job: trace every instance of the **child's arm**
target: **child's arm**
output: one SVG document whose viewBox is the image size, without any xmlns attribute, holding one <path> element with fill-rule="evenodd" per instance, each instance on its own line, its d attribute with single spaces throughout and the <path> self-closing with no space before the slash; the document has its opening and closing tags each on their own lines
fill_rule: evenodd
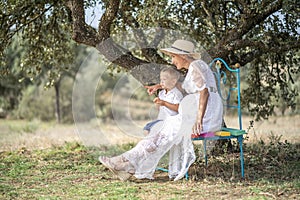
<svg viewBox="0 0 300 200">
<path fill-rule="evenodd" d="M 178 110 L 179 104 L 173 104 L 166 101 L 162 100 L 157 97 L 152 101 L 155 103 L 160 106 L 166 106 L 168 109 L 178 112 Z"/>
<path fill-rule="evenodd" d="M 147 86 L 143 86 L 147 89 L 148 94 L 151 95 L 153 94 L 158 90 L 162 88 L 160 84 L 156 84 L 156 85 Z"/>
</svg>

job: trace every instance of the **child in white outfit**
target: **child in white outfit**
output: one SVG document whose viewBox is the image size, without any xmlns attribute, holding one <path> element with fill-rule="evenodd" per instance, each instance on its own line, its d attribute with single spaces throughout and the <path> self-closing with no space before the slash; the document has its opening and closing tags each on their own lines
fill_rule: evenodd
<svg viewBox="0 0 300 200">
<path fill-rule="evenodd" d="M 170 67 L 166 68 L 164 68 L 160 73 L 160 84 L 162 88 L 158 95 L 153 101 L 159 108 L 159 111 L 157 119 L 151 122 L 147 123 L 145 127 L 144 128 L 144 133 L 147 135 L 154 124 L 165 119 L 169 116 L 172 116 L 178 114 L 178 112 L 179 102 L 182 100 L 183 96 L 182 92 L 176 87 L 176 84 L 180 77 L 180 75 L 178 71 Z"/>
</svg>

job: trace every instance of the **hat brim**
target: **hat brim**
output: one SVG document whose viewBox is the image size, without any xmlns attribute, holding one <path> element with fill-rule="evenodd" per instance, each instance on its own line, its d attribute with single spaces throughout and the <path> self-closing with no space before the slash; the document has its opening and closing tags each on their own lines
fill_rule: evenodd
<svg viewBox="0 0 300 200">
<path fill-rule="evenodd" d="M 160 49 L 161 52 L 168 55 L 174 54 L 181 55 L 189 55 L 193 57 L 195 59 L 200 59 L 201 55 L 198 53 L 193 53 L 181 51 L 177 49 L 170 47 L 172 48 L 166 48 Z"/>
</svg>

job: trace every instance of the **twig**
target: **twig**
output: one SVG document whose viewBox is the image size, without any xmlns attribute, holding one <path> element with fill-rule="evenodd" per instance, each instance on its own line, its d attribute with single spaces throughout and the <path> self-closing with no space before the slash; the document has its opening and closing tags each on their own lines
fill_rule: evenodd
<svg viewBox="0 0 300 200">
<path fill-rule="evenodd" d="M 270 196 L 271 197 L 275 199 L 276 199 L 276 196 L 270 193 L 265 192 L 261 192 L 258 194 L 263 195 Z"/>
</svg>

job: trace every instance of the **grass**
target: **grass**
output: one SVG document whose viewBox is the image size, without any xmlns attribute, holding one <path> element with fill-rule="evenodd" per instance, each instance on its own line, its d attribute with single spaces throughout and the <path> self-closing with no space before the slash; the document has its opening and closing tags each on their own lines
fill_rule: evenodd
<svg viewBox="0 0 300 200">
<path fill-rule="evenodd" d="M 208 167 L 205 167 L 203 161 L 199 158 L 195 164 L 191 167 L 189 180 L 181 180 L 177 182 L 169 181 L 166 173 L 157 171 L 155 174 L 156 180 L 138 180 L 133 178 L 129 181 L 123 182 L 118 180 L 96 160 L 100 154 L 116 154 L 131 148 L 133 144 L 113 146 L 103 146 L 96 148 L 88 148 L 76 142 L 39 150 L 29 150 L 24 148 L 14 151 L 5 151 L 0 153 L 0 199 L 245 199 L 249 200 L 260 199 L 300 199 L 300 193 L 300 170 L 299 162 L 300 158 L 299 145 L 282 142 L 277 138 L 271 143 L 266 144 L 262 142 L 251 145 L 246 145 L 245 152 L 245 163 L 246 177 L 244 181 L 240 179 L 238 158 L 236 153 L 227 153 L 210 157 Z M 232 173 L 233 167 L 237 171 L 233 177 Z"/>
<path fill-rule="evenodd" d="M 167 173 L 159 171 L 155 172 L 155 180 L 138 180 L 132 177 L 129 181 L 123 182 L 112 176 L 111 172 L 103 167 L 97 160 L 99 155 L 116 155 L 133 147 L 135 142 L 132 137 L 122 138 L 122 134 L 116 127 L 109 124 L 100 127 L 107 131 L 111 139 L 116 138 L 124 144 L 109 143 L 112 145 L 104 145 L 96 147 L 89 147 L 82 145 L 74 130 L 74 125 L 58 125 L 54 123 L 45 123 L 37 121 L 28 122 L 24 121 L 0 120 L 0 199 L 152 199 L 243 199 L 247 200 L 266 199 L 300 199 L 300 163 L 299 116 L 292 118 L 285 117 L 264 122 L 260 124 L 256 123 L 254 128 L 249 131 L 248 138 L 244 143 L 245 165 L 245 179 L 241 180 L 240 173 L 239 154 L 235 145 L 230 149 L 223 147 L 210 156 L 207 168 L 201 156 L 198 156 L 196 161 L 191 167 L 189 172 L 190 178 L 174 182 L 168 180 Z M 195 145 L 197 156 L 201 151 L 201 146 Z M 163 161 L 159 166 L 165 166 Z"/>
</svg>

